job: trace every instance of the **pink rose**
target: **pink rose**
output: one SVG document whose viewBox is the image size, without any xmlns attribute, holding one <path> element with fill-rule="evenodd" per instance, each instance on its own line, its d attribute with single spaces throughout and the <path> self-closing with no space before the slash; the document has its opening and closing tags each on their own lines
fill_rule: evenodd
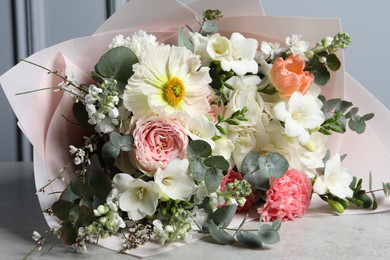
<svg viewBox="0 0 390 260">
<path fill-rule="evenodd" d="M 307 71 L 304 71 L 305 65 L 305 61 L 299 54 L 289 56 L 286 60 L 280 57 L 276 60 L 273 65 L 270 71 L 270 78 L 272 83 L 282 98 L 287 99 L 291 96 L 293 92 L 298 91 L 304 94 L 307 92 L 314 80 L 314 75 Z"/>
<path fill-rule="evenodd" d="M 180 124 L 174 120 L 170 120 L 154 116 L 149 117 L 145 116 L 140 118 L 137 122 L 133 133 L 135 150 L 130 153 L 130 157 L 136 155 L 133 159 L 140 170 L 144 172 L 155 172 L 158 168 L 165 169 L 168 163 L 175 158 L 183 159 L 186 157 L 188 141 L 187 135 L 183 132 Z"/>
<path fill-rule="evenodd" d="M 292 220 L 296 217 L 303 217 L 310 203 L 311 192 L 312 190 L 312 185 L 311 181 L 306 174 L 294 169 L 289 169 L 283 177 L 272 179 L 270 188 L 267 192 L 267 200 L 264 206 L 257 211 L 262 214 L 263 221 L 273 221 L 280 218 L 283 221 Z"/>
<path fill-rule="evenodd" d="M 230 183 L 232 183 L 236 180 L 242 180 L 244 179 L 240 172 L 236 172 L 233 170 L 229 170 L 227 174 L 223 177 L 221 182 L 220 185 L 220 190 L 223 191 L 226 189 L 226 185 Z M 244 205 L 245 206 L 239 206 L 238 205 L 237 212 L 247 212 L 249 211 L 251 206 L 255 201 L 255 197 L 253 193 L 253 192 L 244 198 L 246 198 L 246 201 Z"/>
</svg>

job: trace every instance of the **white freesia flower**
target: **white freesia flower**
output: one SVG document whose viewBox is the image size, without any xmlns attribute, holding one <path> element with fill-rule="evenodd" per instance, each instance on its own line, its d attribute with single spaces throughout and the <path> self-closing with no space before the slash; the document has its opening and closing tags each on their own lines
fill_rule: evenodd
<svg viewBox="0 0 390 260">
<path fill-rule="evenodd" d="M 310 95 L 303 95 L 297 91 L 293 93 L 288 102 L 283 101 L 276 104 L 273 109 L 275 115 L 277 119 L 285 123 L 285 132 L 287 136 L 292 137 L 297 137 L 299 141 L 302 145 L 307 145 L 310 140 L 310 136 L 309 129 L 314 129 L 320 126 L 324 121 L 325 117 L 322 111 L 321 112 L 322 102 L 318 99 L 317 99 Z"/>
<path fill-rule="evenodd" d="M 353 197 L 353 192 L 349 186 L 354 178 L 346 169 L 341 167 L 341 162 L 340 155 L 336 154 L 330 159 L 326 163 L 325 168 L 324 175 L 318 177 L 315 182 L 313 186 L 314 191 L 321 195 L 326 193 L 329 190 L 330 193 L 338 197 L 343 199 L 347 197 Z"/>
<path fill-rule="evenodd" d="M 248 73 L 256 74 L 258 70 L 258 66 L 255 60 L 256 51 L 258 46 L 257 40 L 245 37 L 239 33 L 232 33 L 230 40 L 224 37 L 219 34 L 214 34 L 210 37 L 206 47 L 207 52 L 212 60 L 221 61 L 221 66 L 224 71 L 228 71 L 233 70 L 236 74 L 240 76 L 244 75 Z"/>
<path fill-rule="evenodd" d="M 218 155 L 223 156 L 228 162 L 231 158 L 232 152 L 233 152 L 235 147 L 232 141 L 225 136 L 222 136 L 216 140 L 215 141 L 215 146 L 213 150 L 212 151 L 212 155 Z"/>
<path fill-rule="evenodd" d="M 193 178 L 189 176 L 188 171 L 189 162 L 186 158 L 182 160 L 176 159 L 169 163 L 165 169 L 158 168 L 154 176 L 155 182 L 162 192 L 165 195 L 174 200 L 186 200 L 190 198 L 195 191 L 196 187 L 195 183 Z"/>
<path fill-rule="evenodd" d="M 201 67 L 199 56 L 193 54 L 185 48 L 165 45 L 166 46 L 145 46 L 145 52 L 139 57 L 139 63 L 133 66 L 134 73 L 129 80 L 123 95 L 123 105 L 134 114 L 135 118 L 140 118 L 141 116 L 151 112 L 157 115 L 185 120 L 189 118 L 206 114 L 210 108 L 208 100 L 209 92 L 208 84 L 212 81 L 209 75 L 209 68 Z"/>
<path fill-rule="evenodd" d="M 287 37 L 286 40 L 286 44 L 290 49 L 293 54 L 298 54 L 303 56 L 304 58 L 305 56 L 305 51 L 306 53 L 309 47 L 309 43 L 301 40 L 302 35 L 297 35 L 295 34 L 291 36 L 293 37 Z"/>
<path fill-rule="evenodd" d="M 158 188 L 153 181 L 146 182 L 140 179 L 135 179 L 131 176 L 127 174 L 123 173 L 119 173 L 114 176 L 113 181 L 114 187 L 117 188 L 120 193 L 119 196 L 119 206 L 122 211 L 126 211 L 128 215 L 131 220 L 139 220 L 143 218 L 148 215 L 152 215 L 156 210 L 158 202 L 159 197 Z"/>
<path fill-rule="evenodd" d="M 215 147 L 215 143 L 212 139 L 216 133 L 216 129 L 214 123 L 209 120 L 206 116 L 199 116 L 201 117 L 192 118 L 188 121 L 184 129 L 185 133 L 193 140 L 201 140 L 205 141 L 210 144 L 210 145 L 212 149 Z"/>
<path fill-rule="evenodd" d="M 280 44 L 278 42 L 274 43 L 266 42 L 267 41 L 263 41 L 261 42 L 261 46 L 260 48 L 262 52 L 263 55 L 264 53 L 265 58 L 273 59 L 274 58 L 276 54 L 280 53 L 282 50 L 282 48 L 280 48 Z"/>
</svg>

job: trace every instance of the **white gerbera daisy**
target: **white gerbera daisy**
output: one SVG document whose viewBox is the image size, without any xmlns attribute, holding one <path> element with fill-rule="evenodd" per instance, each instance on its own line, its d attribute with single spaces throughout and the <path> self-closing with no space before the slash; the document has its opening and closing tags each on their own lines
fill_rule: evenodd
<svg viewBox="0 0 390 260">
<path fill-rule="evenodd" d="M 139 118 L 146 113 L 152 113 L 170 118 L 188 118 L 195 117 L 206 114 L 210 108 L 208 100 L 209 90 L 208 85 L 211 81 L 209 74 L 209 68 L 201 67 L 199 56 L 193 54 L 185 48 L 165 45 L 166 46 L 145 46 L 145 50 L 139 58 L 139 63 L 133 66 L 134 74 L 129 80 L 123 95 L 124 105 L 127 109 L 133 112 L 135 118 Z"/>
</svg>

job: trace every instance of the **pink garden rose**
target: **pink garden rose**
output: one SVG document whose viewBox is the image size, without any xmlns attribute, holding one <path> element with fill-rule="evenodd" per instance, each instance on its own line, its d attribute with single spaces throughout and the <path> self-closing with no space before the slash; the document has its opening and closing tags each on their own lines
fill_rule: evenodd
<svg viewBox="0 0 390 260">
<path fill-rule="evenodd" d="M 135 150 L 130 153 L 130 157 L 136 157 L 131 159 L 133 162 L 135 158 L 135 163 L 140 170 L 144 172 L 150 172 L 154 173 L 158 168 L 165 169 L 168 163 L 175 158 L 183 159 L 186 157 L 188 141 L 187 135 L 183 132 L 180 124 L 174 120 L 170 120 L 155 116 L 151 116 L 149 117 L 145 116 L 140 118 L 137 122 L 133 133 Z"/>
<path fill-rule="evenodd" d="M 240 172 L 237 172 L 233 170 L 229 170 L 227 174 L 223 177 L 221 182 L 220 185 L 220 190 L 223 191 L 225 190 L 227 184 L 232 183 L 236 180 L 242 180 L 244 179 Z M 245 206 L 238 206 L 237 211 L 238 212 L 247 212 L 249 211 L 252 204 L 254 203 L 255 199 L 254 195 L 252 192 L 251 194 L 245 197 L 246 201 L 244 205 Z"/>
<path fill-rule="evenodd" d="M 276 60 L 273 65 L 270 71 L 270 78 L 272 83 L 282 98 L 287 99 L 296 91 L 298 91 L 304 94 L 307 92 L 314 80 L 314 75 L 307 71 L 304 71 L 305 65 L 305 61 L 299 54 L 289 56 L 286 60 L 280 57 Z"/>
<path fill-rule="evenodd" d="M 257 211 L 262 214 L 263 221 L 273 221 L 280 218 L 283 221 L 292 220 L 296 217 L 303 217 L 310 203 L 310 198 L 312 190 L 312 185 L 311 181 L 306 174 L 294 169 L 289 169 L 283 177 L 272 179 L 270 188 L 267 192 L 267 200 L 264 206 Z"/>
</svg>

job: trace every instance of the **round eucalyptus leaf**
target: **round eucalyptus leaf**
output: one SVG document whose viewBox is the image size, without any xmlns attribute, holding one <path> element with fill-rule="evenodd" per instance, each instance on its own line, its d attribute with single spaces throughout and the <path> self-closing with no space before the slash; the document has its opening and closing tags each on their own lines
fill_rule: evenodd
<svg viewBox="0 0 390 260">
<path fill-rule="evenodd" d="M 235 242 L 235 238 L 227 232 L 224 230 L 220 228 L 211 220 L 208 227 L 210 235 L 218 242 L 221 244 L 225 245 L 232 244 Z"/>
<path fill-rule="evenodd" d="M 251 233 L 247 231 L 239 231 L 236 237 L 239 242 L 244 245 L 249 247 L 256 248 L 256 247 L 258 248 L 262 247 L 262 242 L 260 238 L 260 237 L 255 234 Z"/>
<path fill-rule="evenodd" d="M 227 171 L 229 168 L 229 162 L 222 156 L 211 156 L 204 160 L 204 164 L 209 167 L 215 168 L 223 171 Z"/>
<path fill-rule="evenodd" d="M 116 158 L 120 153 L 120 149 L 114 146 L 111 142 L 108 142 L 104 144 L 102 148 L 102 154 L 104 158 Z"/>
</svg>

